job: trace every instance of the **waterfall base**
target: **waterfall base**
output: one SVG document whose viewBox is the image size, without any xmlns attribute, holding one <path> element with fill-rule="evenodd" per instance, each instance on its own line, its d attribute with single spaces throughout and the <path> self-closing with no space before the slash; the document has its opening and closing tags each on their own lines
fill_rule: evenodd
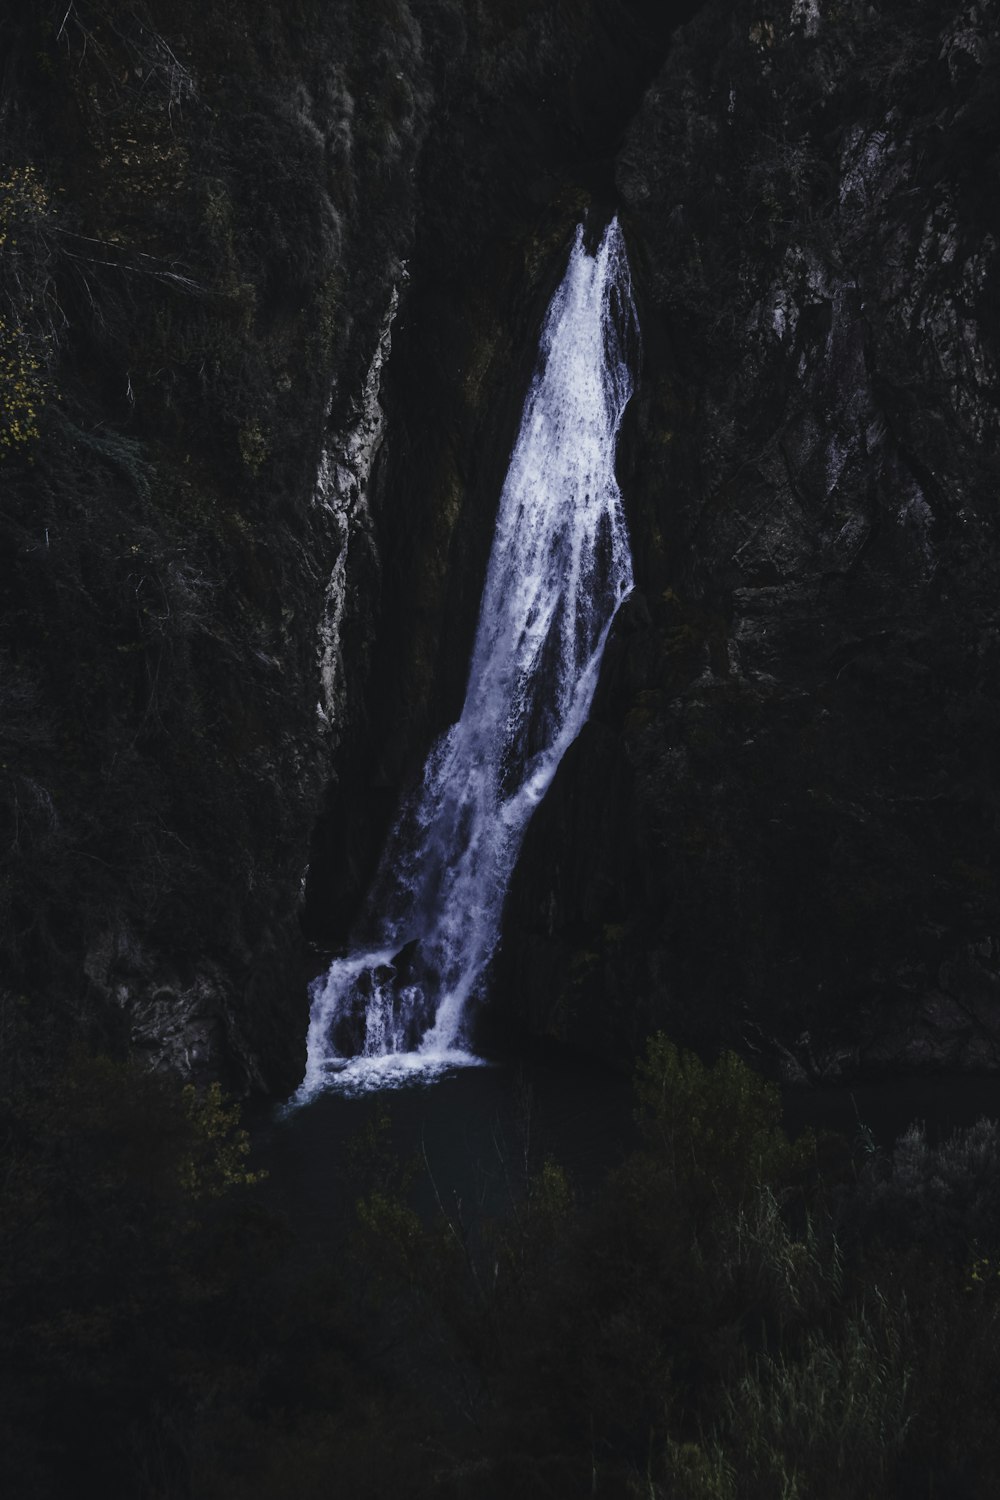
<svg viewBox="0 0 1000 1500">
<path fill-rule="evenodd" d="M 422 1050 L 345 1058 L 331 1058 L 320 1067 L 313 1078 L 305 1080 L 286 1107 L 287 1112 L 301 1107 L 321 1093 L 334 1092 L 350 1097 L 386 1090 L 426 1085 L 460 1069 L 492 1067 L 492 1063 L 471 1053 L 452 1048 L 427 1051 Z"/>
</svg>

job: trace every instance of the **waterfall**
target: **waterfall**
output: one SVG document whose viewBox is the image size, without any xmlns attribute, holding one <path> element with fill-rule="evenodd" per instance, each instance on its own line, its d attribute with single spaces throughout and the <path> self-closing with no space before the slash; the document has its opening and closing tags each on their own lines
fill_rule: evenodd
<svg viewBox="0 0 1000 1500">
<path fill-rule="evenodd" d="M 357 1093 L 478 1061 L 468 1050 L 467 1020 L 497 943 L 503 900 L 530 816 L 546 791 L 563 754 L 585 721 L 595 690 L 603 647 L 617 607 L 633 584 L 627 529 L 614 469 L 617 432 L 633 386 L 626 353 L 638 331 L 623 237 L 615 219 L 592 256 L 578 228 L 566 272 L 546 313 L 538 359 L 501 496 L 461 717 L 430 750 L 419 788 L 404 804 L 386 846 L 361 928 L 370 938 L 333 965 L 313 986 L 306 1075 L 295 1103 L 329 1087 Z"/>
</svg>

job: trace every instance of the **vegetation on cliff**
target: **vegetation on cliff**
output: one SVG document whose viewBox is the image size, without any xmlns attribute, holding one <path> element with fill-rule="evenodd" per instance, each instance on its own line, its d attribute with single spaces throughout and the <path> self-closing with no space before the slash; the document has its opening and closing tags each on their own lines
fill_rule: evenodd
<svg viewBox="0 0 1000 1500">
<path fill-rule="evenodd" d="M 90 1027 L 186 1072 L 223 1069 L 236 1084 L 296 1079 L 302 1004 L 295 915 L 312 818 L 322 784 L 314 634 L 336 545 L 324 512 L 309 505 L 327 412 L 360 377 L 413 221 L 412 169 L 426 122 L 427 88 L 416 28 L 405 5 L 258 6 L 251 24 L 244 7 L 84 0 L 68 7 L 38 2 L 3 20 L 0 338 L 2 504 L 2 820 L 7 847 L 0 904 L 5 990 L 45 996 L 35 1027 L 17 1038 L 39 1060 Z"/>
<path fill-rule="evenodd" d="M 335 1486 L 355 1497 L 651 1497 L 655 1500 L 837 1500 L 878 1494 L 892 1500 L 991 1496 L 1000 1451 L 993 1410 L 1000 1356 L 1000 1133 L 988 1122 L 933 1145 L 914 1127 L 889 1152 L 834 1136 L 787 1138 L 776 1092 L 732 1055 L 707 1066 L 658 1035 L 651 1040 L 635 1077 L 639 1144 L 600 1183 L 584 1188 L 537 1148 L 508 1142 L 509 1208 L 489 1221 L 468 1205 L 415 1213 L 410 1190 L 425 1167 L 396 1156 L 382 1105 L 343 1163 L 358 1202 L 318 1257 L 305 1254 L 263 1193 L 232 1112 L 220 1100 L 99 1058 L 75 1057 L 47 1093 L 25 1089 L 2 1102 L 5 1208 L 0 1234 L 3 1342 L 0 1463 L 9 1492 L 46 1500 L 81 1486 L 142 1500 L 317 1500 Z"/>
<path fill-rule="evenodd" d="M 679 34 L 631 126 L 616 164 L 645 337 L 644 373 L 622 459 L 641 600 L 624 616 L 609 649 L 591 731 L 568 758 L 530 832 L 510 899 L 506 974 L 515 1024 L 605 1049 L 633 1047 L 656 1024 L 700 1047 L 725 1039 L 795 1077 L 818 1077 L 901 1068 L 995 1069 L 1000 1053 L 1000 879 L 994 826 L 1000 746 L 997 690 L 1000 404 L 996 305 L 1000 147 L 995 105 L 1000 48 L 995 8 L 987 5 L 822 3 L 707 4 Z"/>
</svg>

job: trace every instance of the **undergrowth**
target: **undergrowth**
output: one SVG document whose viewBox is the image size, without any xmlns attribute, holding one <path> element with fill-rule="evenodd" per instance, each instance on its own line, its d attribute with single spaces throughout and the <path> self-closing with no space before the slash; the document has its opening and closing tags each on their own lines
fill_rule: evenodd
<svg viewBox="0 0 1000 1500">
<path fill-rule="evenodd" d="M 417 1212 L 412 1195 L 429 1168 L 392 1147 L 390 1110 L 378 1105 L 341 1165 L 357 1208 L 320 1254 L 304 1252 L 263 1191 L 236 1113 L 215 1088 L 199 1095 L 132 1067 L 79 1053 L 46 1090 L 12 1086 L 1 1106 L 7 1194 L 0 1244 L 4 1362 L 2 1452 L 15 1494 L 62 1495 L 80 1478 L 126 1496 L 250 1500 L 327 1496 L 334 1476 L 345 1495 L 443 1497 L 637 1497 L 647 1500 L 908 1500 L 991 1496 L 1000 1446 L 993 1408 L 1000 1368 L 1000 1130 L 989 1121 L 934 1144 L 915 1126 L 888 1152 L 833 1136 L 787 1138 L 777 1091 L 730 1054 L 710 1065 L 655 1035 L 636 1071 L 638 1145 L 588 1191 L 529 1139 L 495 1142 L 509 1201 L 493 1217 L 440 1196 L 434 1212 Z"/>
</svg>

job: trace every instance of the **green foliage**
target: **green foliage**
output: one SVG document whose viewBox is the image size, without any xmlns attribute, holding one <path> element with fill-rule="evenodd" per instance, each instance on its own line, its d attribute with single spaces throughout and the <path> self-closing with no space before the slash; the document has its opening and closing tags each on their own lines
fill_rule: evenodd
<svg viewBox="0 0 1000 1500">
<path fill-rule="evenodd" d="M 654 1036 L 635 1074 L 643 1142 L 588 1195 L 550 1157 L 531 1158 L 527 1112 L 518 1151 L 496 1141 L 509 1206 L 489 1219 L 437 1199 L 437 1211 L 418 1213 L 412 1197 L 425 1166 L 394 1149 L 391 1112 L 379 1102 L 345 1154 L 343 1170 L 356 1198 L 354 1226 L 331 1256 L 289 1256 L 289 1236 L 258 1199 L 237 1112 L 216 1087 L 199 1094 L 107 1058 L 79 1055 L 49 1087 L 4 1104 L 6 1203 L 0 1227 L 0 1335 L 11 1355 L 0 1378 L 0 1444 L 13 1492 L 54 1499 L 78 1481 L 144 1499 L 323 1500 L 334 1474 L 345 1493 L 461 1500 L 561 1500 L 578 1494 L 651 1500 L 843 1500 L 847 1496 L 926 1500 L 950 1491 L 988 1500 L 1000 1452 L 993 1409 L 1000 1372 L 1000 1280 L 988 1209 L 994 1130 L 985 1124 L 934 1147 L 910 1133 L 891 1154 L 870 1152 L 827 1181 L 815 1155 L 784 1137 L 773 1091 L 733 1057 L 709 1066 Z M 933 1204 L 944 1180 L 957 1217 L 923 1216 L 923 1239 L 903 1242 L 886 1231 L 885 1196 Z"/>
<path fill-rule="evenodd" d="M 30 444 L 39 437 L 38 417 L 46 392 L 41 360 L 33 353 L 23 329 L 18 326 L 12 327 L 0 316 L 0 451 Z"/>
<path fill-rule="evenodd" d="M 391 1116 L 380 1101 L 349 1144 L 342 1175 L 357 1194 L 357 1229 L 354 1254 L 365 1269 L 373 1295 L 389 1294 L 401 1284 L 412 1288 L 426 1259 L 422 1222 L 406 1200 L 417 1169 L 416 1160 L 402 1161 L 391 1144 Z"/>
<path fill-rule="evenodd" d="M 393 1192 L 383 1161 L 379 1190 L 359 1204 L 367 1255 L 394 1247 L 379 1263 L 379 1303 L 423 1352 L 425 1377 L 464 1393 L 449 1419 L 451 1458 L 436 1470 L 440 1492 L 417 1464 L 429 1493 L 546 1496 L 589 1493 L 694 1500 L 841 1500 L 846 1495 L 931 1496 L 944 1475 L 991 1473 L 997 1443 L 977 1393 L 995 1388 L 993 1264 L 979 1247 L 947 1268 L 941 1235 L 912 1256 L 884 1249 L 871 1216 L 841 1244 L 836 1225 L 848 1225 L 845 1206 L 860 1179 L 859 1213 L 865 1213 L 864 1173 L 885 1174 L 867 1152 L 847 1178 L 827 1148 L 833 1178 L 825 1179 L 811 1134 L 791 1143 L 783 1130 L 778 1092 L 731 1054 L 709 1066 L 659 1035 L 651 1038 L 636 1074 L 637 1116 L 644 1138 L 590 1201 L 579 1196 L 554 1161 L 524 1174 L 506 1215 L 473 1223 L 452 1212 L 424 1225 Z M 982 1127 L 948 1150 L 954 1186 L 977 1179 L 987 1149 Z M 968 1310 L 978 1298 L 989 1311 L 982 1328 L 974 1330 Z M 945 1382 L 950 1423 L 963 1435 L 955 1442 L 939 1415 Z M 398 1291 L 390 1297 L 393 1257 Z"/>
<path fill-rule="evenodd" d="M 904 1362 L 905 1308 L 892 1307 L 876 1293 L 872 1312 L 861 1307 L 834 1334 L 812 1333 L 793 1357 L 763 1353 L 730 1392 L 725 1420 L 730 1427 L 727 1448 L 740 1465 L 744 1493 L 785 1495 L 788 1500 L 837 1500 L 845 1494 L 889 1494 L 912 1419 L 908 1370 Z"/>
<path fill-rule="evenodd" d="M 241 459 L 248 470 L 255 475 L 260 471 L 270 451 L 268 439 L 260 424 L 256 419 L 252 419 L 248 424 L 239 430 L 239 447 Z"/>
<path fill-rule="evenodd" d="M 720 1448 L 712 1442 L 680 1442 L 668 1438 L 664 1463 L 664 1474 L 672 1500 L 733 1500 L 736 1493 L 736 1476 Z"/>
<path fill-rule="evenodd" d="M 677 1181 L 704 1187 L 716 1195 L 737 1202 L 771 1184 L 785 1184 L 810 1163 L 815 1153 L 815 1141 L 807 1131 L 793 1147 L 781 1127 L 781 1101 L 778 1089 L 757 1075 L 737 1054 L 725 1052 L 712 1067 L 707 1066 L 693 1053 L 680 1050 L 661 1032 L 651 1037 L 636 1072 L 637 1120 L 652 1149 Z"/>
<path fill-rule="evenodd" d="M 0 1380 L 0 1442 L 11 1493 L 45 1496 L 66 1493 L 81 1477 L 112 1492 L 137 1495 L 182 1493 L 194 1418 L 238 1388 L 255 1358 L 261 1311 L 254 1307 L 281 1245 L 276 1226 L 245 1191 L 259 1176 L 246 1168 L 247 1139 L 216 1086 L 200 1096 L 130 1064 L 80 1053 L 42 1090 L 5 1100 L 2 1108 L 5 1202 L 0 1229 L 0 1336 L 8 1353 Z"/>
<path fill-rule="evenodd" d="M 911 1125 L 896 1142 L 891 1153 L 872 1153 L 865 1163 L 853 1191 L 841 1207 L 841 1233 L 879 1240 L 899 1249 L 924 1241 L 949 1246 L 958 1258 L 968 1256 L 970 1246 L 977 1245 L 986 1257 L 1000 1253 L 1000 1124 L 984 1118 L 969 1130 L 957 1131 L 934 1145 L 921 1124 Z"/>
<path fill-rule="evenodd" d="M 48 339 L 44 325 L 44 306 L 49 255 L 49 225 L 52 215 L 49 194 L 35 166 L 31 164 L 0 169 L 0 376 L 0 459 L 13 450 L 30 449 L 40 436 L 39 420 L 50 389 L 48 374 Z"/>
<path fill-rule="evenodd" d="M 233 1187 L 251 1185 L 262 1180 L 266 1174 L 248 1170 L 245 1162 L 250 1152 L 249 1135 L 239 1126 L 240 1110 L 238 1104 L 226 1105 L 219 1082 L 212 1082 L 203 1092 L 187 1084 L 182 1092 L 185 1114 L 193 1135 L 191 1150 L 181 1161 L 181 1185 L 194 1197 L 220 1197 Z"/>
</svg>

